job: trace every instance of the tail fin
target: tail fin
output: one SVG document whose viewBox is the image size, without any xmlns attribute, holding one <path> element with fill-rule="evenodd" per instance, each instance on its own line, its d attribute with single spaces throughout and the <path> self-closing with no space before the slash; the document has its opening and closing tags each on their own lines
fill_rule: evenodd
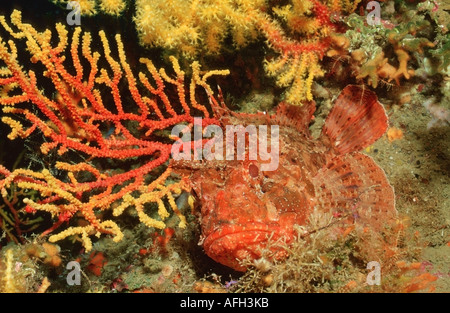
<svg viewBox="0 0 450 313">
<path fill-rule="evenodd" d="M 317 174 L 312 181 L 315 187 L 316 197 L 319 206 L 325 211 L 330 211 L 352 216 L 358 224 L 364 227 L 369 227 L 371 231 L 377 232 L 381 233 L 387 229 L 391 228 L 396 224 L 397 212 L 395 208 L 395 198 L 393 189 L 389 183 L 383 170 L 374 162 L 372 158 L 361 153 L 355 153 L 353 154 L 339 155 L 334 158 L 324 167 Z"/>
<path fill-rule="evenodd" d="M 322 130 L 322 137 L 325 141 L 329 141 L 334 149 L 339 154 L 344 154 L 355 151 L 359 151 L 373 143 L 384 134 L 388 126 L 388 119 L 382 104 L 379 102 L 375 93 L 371 91 L 355 85 L 348 85 L 342 91 L 328 117 Z"/>
</svg>

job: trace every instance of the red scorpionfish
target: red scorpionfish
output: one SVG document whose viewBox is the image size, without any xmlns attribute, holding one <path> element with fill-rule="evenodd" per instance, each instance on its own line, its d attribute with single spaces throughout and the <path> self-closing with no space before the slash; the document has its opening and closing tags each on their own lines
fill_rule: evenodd
<svg viewBox="0 0 450 313">
<path fill-rule="evenodd" d="M 247 258 L 255 260 L 261 257 L 262 251 L 270 241 L 282 240 L 288 244 L 298 235 L 295 225 L 304 226 L 313 210 L 328 212 L 335 216 L 347 216 L 351 223 L 359 229 L 381 236 L 384 230 L 394 225 L 397 214 L 394 201 L 394 192 L 383 171 L 370 156 L 357 152 L 373 143 L 384 134 L 388 126 L 387 116 L 375 93 L 355 85 L 348 85 L 340 94 L 327 118 L 319 139 L 313 138 L 308 129 L 315 110 L 315 102 L 306 103 L 302 106 L 293 106 L 283 103 L 279 104 L 276 114 L 271 116 L 264 114 L 242 114 L 229 111 L 223 104 L 216 104 L 214 110 L 223 125 L 279 125 L 279 156 L 277 169 L 273 171 L 260 170 L 265 161 L 260 158 L 249 160 L 248 156 L 243 160 L 203 161 L 195 167 L 192 162 L 173 165 L 178 168 L 189 168 L 190 181 L 201 207 L 202 246 L 207 255 L 217 262 L 239 271 L 246 271 L 241 261 Z M 287 256 L 284 250 L 274 247 L 274 258 L 278 259 Z"/>
</svg>

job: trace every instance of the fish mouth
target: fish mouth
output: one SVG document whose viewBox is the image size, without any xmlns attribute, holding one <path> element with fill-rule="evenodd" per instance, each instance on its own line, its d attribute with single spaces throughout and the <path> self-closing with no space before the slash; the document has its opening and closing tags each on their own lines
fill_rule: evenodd
<svg viewBox="0 0 450 313">
<path fill-rule="evenodd" d="M 287 232 L 282 230 L 278 224 L 267 224 L 255 222 L 244 226 L 230 225 L 223 225 L 205 238 L 203 245 L 205 251 L 208 256 L 217 262 L 239 271 L 246 271 L 246 267 L 242 265 L 245 259 L 253 260 L 258 259 L 262 256 L 263 249 L 267 247 L 270 239 L 274 242 L 283 237 L 288 241 L 292 239 Z M 281 252 L 282 248 L 274 245 L 268 248 L 275 253 Z"/>
</svg>

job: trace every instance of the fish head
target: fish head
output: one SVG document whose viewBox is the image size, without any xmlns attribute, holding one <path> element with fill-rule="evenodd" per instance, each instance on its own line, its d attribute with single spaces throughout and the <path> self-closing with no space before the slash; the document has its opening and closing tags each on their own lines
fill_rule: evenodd
<svg viewBox="0 0 450 313">
<path fill-rule="evenodd" d="M 242 263 L 245 259 L 254 260 L 261 257 L 264 249 L 268 249 L 273 258 L 280 259 L 288 254 L 280 247 L 279 242 L 290 243 L 295 237 L 294 224 L 301 224 L 305 222 L 308 204 L 304 193 L 298 185 L 290 182 L 281 168 L 274 172 L 266 173 L 260 170 L 262 166 L 256 161 L 247 161 L 243 162 L 231 162 L 224 168 L 209 168 L 199 172 L 191 178 L 194 189 L 201 203 L 201 211 L 202 245 L 207 255 L 217 262 L 239 271 L 246 271 Z"/>
</svg>

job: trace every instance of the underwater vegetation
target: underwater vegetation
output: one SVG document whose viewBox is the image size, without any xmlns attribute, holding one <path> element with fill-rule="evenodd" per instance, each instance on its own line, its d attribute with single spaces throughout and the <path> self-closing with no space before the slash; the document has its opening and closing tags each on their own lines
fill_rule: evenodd
<svg viewBox="0 0 450 313">
<path fill-rule="evenodd" d="M 233 0 L 221 1 L 79 0 L 76 7 L 64 0 L 44 1 L 58 21 L 35 21 L 26 7 L 0 11 L 0 230 L 0 292 L 64 292 L 68 291 L 135 292 L 431 292 L 445 275 L 432 273 L 422 255 L 432 235 L 423 235 L 409 209 L 417 202 L 429 209 L 434 198 L 429 203 L 415 195 L 414 184 L 388 171 L 389 157 L 378 150 L 391 151 L 413 136 L 399 115 L 420 112 L 423 132 L 414 136 L 447 136 L 450 121 L 449 38 L 449 5 L 444 1 L 379 1 L 379 23 L 369 22 L 368 0 Z M 201 159 L 207 147 L 219 154 L 228 148 L 219 134 L 236 125 L 232 148 L 238 151 L 239 137 L 251 145 L 251 126 L 259 129 L 258 148 L 265 137 L 272 154 L 251 158 L 251 147 L 243 149 L 244 159 Z M 450 244 L 444 203 L 433 202 L 441 236 L 432 243 L 444 249 Z M 67 287 L 71 261 L 81 269 L 83 283 Z M 65 25 L 68 12 L 81 13 L 81 25 Z M 279 127 L 279 135 L 262 136 L 261 126 Z M 277 169 L 263 169 L 277 150 Z M 133 35 L 109 30 L 111 24 L 123 25 Z M 446 150 L 441 149 L 442 171 L 447 171 Z M 370 276 L 370 269 L 380 267 L 382 276 Z M 445 179 L 441 179 L 442 198 L 446 198 Z M 192 155 L 193 159 L 176 159 L 173 155 Z"/>
</svg>

